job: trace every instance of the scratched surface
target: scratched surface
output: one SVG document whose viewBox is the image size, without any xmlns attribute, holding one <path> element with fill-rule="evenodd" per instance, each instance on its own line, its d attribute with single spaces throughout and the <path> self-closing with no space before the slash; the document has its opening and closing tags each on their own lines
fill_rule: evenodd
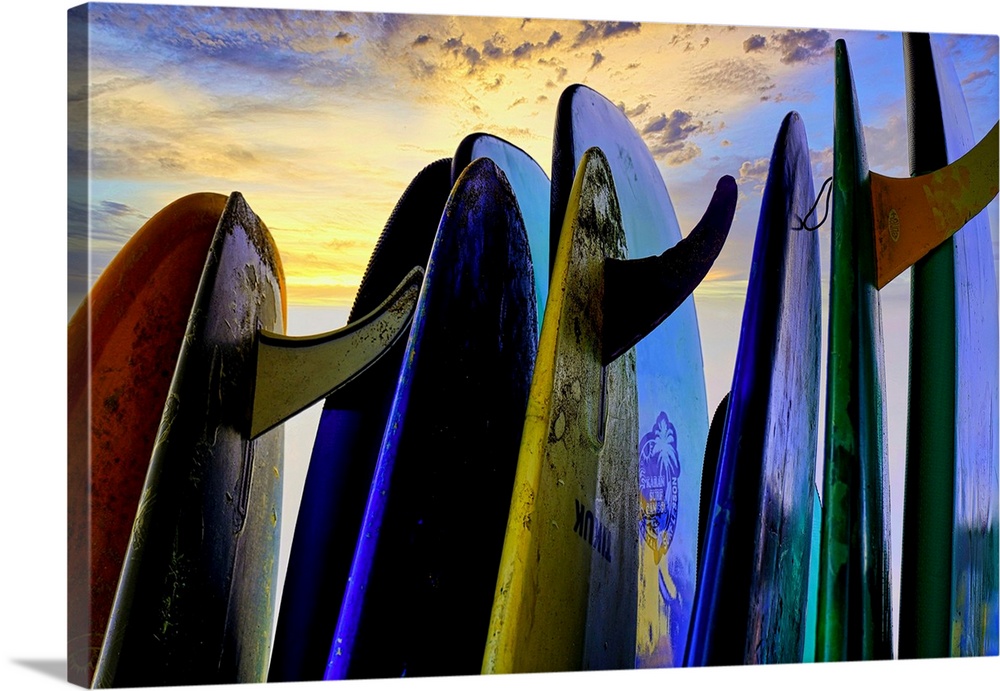
<svg viewBox="0 0 1000 691">
<path fill-rule="evenodd" d="M 211 245 L 160 424 L 95 678 L 95 687 L 264 681 L 269 653 L 279 538 L 283 436 L 280 428 L 251 442 L 245 441 L 255 364 L 253 344 L 258 329 L 284 331 L 283 273 L 270 234 L 237 192 L 231 195 Z"/>
<path fill-rule="evenodd" d="M 633 667 L 638 537 L 637 533 L 637 444 L 634 358 L 631 351 L 609 365 L 602 376 L 600 335 L 602 319 L 604 257 L 624 257 L 625 243 L 609 168 L 602 153 L 596 151 L 583 159 L 569 203 L 554 266 L 517 469 L 482 669 L 486 673 Z"/>
<path fill-rule="evenodd" d="M 836 42 L 834 171 L 825 447 L 824 452 L 824 482 L 816 645 L 816 661 L 887 659 L 892 657 L 887 463 L 884 402 L 885 398 L 880 303 L 875 281 L 869 177 L 861 120 L 845 41 Z"/>
<path fill-rule="evenodd" d="M 341 391 L 329 397 L 321 414 L 294 532 L 268 676 L 270 681 L 322 680 L 363 514 L 367 495 L 407 344 L 404 337 L 365 373 Z M 352 308 L 351 321 L 370 312 L 382 302 L 414 266 L 425 267 L 451 185 L 451 159 L 441 159 L 421 170 L 399 199 L 376 244 Z"/>
<path fill-rule="evenodd" d="M 637 437 L 640 442 L 640 501 L 642 513 L 638 606 L 636 665 L 646 667 L 679 666 L 682 662 L 695 586 L 701 473 L 709 423 L 701 344 L 693 297 L 688 297 L 676 311 L 634 347 L 638 398 Z M 617 194 L 630 260 L 659 254 L 679 241 L 681 234 L 669 196 L 656 163 L 638 132 L 615 104 L 585 86 L 569 87 L 560 100 L 553 152 L 552 245 L 558 241 L 560 226 L 576 168 L 585 150 L 597 145 L 607 156 Z"/>
<path fill-rule="evenodd" d="M 818 233 L 800 229 L 803 222 L 815 226 L 815 215 L 808 213 L 814 197 L 805 127 L 797 113 L 787 114 L 777 135 L 764 191 L 748 283 L 748 291 L 708 520 L 705 553 L 697 589 L 686 662 L 691 665 L 802 662 L 812 526 L 819 396 L 820 290 Z"/>
<path fill-rule="evenodd" d="M 531 374 L 537 347 L 536 305 L 527 236 L 512 191 L 501 171 L 489 159 L 479 159 L 465 169 L 452 190 L 436 235 L 372 481 L 325 672 L 327 679 L 476 673 L 480 665 L 508 511 Z"/>
<path fill-rule="evenodd" d="M 74 683 L 90 686 L 153 448 L 153 444 L 208 249 L 227 199 L 223 195 L 195 194 L 177 200 L 160 211 L 140 229 L 103 273 L 68 325 L 68 384 L 68 679 Z"/>
<path fill-rule="evenodd" d="M 485 157 L 493 161 L 504 173 L 513 191 L 525 225 L 534 273 L 537 310 L 537 322 L 540 330 L 548 293 L 549 261 L 549 226 L 550 184 L 548 178 L 537 162 L 521 149 L 502 139 L 488 134 L 478 133 L 467 136 L 460 144 L 453 159 L 452 181 L 456 180 L 459 173 L 476 158 Z"/>
</svg>

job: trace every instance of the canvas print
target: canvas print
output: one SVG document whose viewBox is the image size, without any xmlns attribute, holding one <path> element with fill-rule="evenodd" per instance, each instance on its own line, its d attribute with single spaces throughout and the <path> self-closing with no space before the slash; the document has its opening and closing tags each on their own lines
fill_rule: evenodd
<svg viewBox="0 0 1000 691">
<path fill-rule="evenodd" d="M 998 434 L 998 37 L 874 31 L 195 6 L 91 3 L 69 10 L 68 505 L 68 675 L 71 682 L 93 688 L 987 656 L 1000 653 L 1000 438 Z"/>
</svg>

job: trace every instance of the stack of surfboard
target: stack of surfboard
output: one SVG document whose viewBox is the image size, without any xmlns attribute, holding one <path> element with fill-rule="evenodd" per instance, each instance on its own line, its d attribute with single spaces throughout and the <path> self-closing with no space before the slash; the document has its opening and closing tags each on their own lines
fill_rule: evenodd
<svg viewBox="0 0 1000 691">
<path fill-rule="evenodd" d="M 306 339 L 286 338 L 282 264 L 267 229 L 239 196 L 195 195 L 172 204 L 146 224 L 107 270 L 70 326 L 70 517 L 94 514 L 88 533 L 71 533 L 71 566 L 88 570 L 80 585 L 117 582 L 115 591 L 70 594 L 87 608 L 71 612 L 71 664 L 85 683 L 108 686 L 604 669 L 891 657 L 879 288 L 930 248 L 915 250 L 886 270 L 876 187 L 892 198 L 895 182 L 871 182 L 845 44 L 837 44 L 837 106 L 823 508 L 814 484 L 819 411 L 820 269 L 808 145 L 800 116 L 790 112 L 778 130 L 758 225 L 731 391 L 710 428 L 698 323 L 692 295 L 723 247 L 736 207 L 736 182 L 722 177 L 699 224 L 682 238 L 666 186 L 642 138 L 617 106 L 584 85 L 567 88 L 558 105 L 550 180 L 528 153 L 483 132 L 462 140 L 453 157 L 428 164 L 405 190 L 376 244 L 345 329 Z M 914 309 L 914 334 L 928 314 L 950 326 L 956 353 L 941 380 L 953 391 L 944 405 L 911 396 L 911 418 L 925 409 L 943 410 L 956 431 L 941 491 L 926 499 L 925 470 L 939 455 L 911 434 L 902 617 L 938 632 L 934 648 L 900 647 L 915 654 L 977 654 L 997 650 L 997 493 L 978 494 L 998 465 L 995 420 L 982 430 L 970 411 L 996 409 L 996 291 L 988 233 L 970 228 L 950 241 L 950 279 L 927 290 L 948 295 L 954 310 Z M 282 420 L 324 397 L 272 642 L 282 464 Z M 932 506 L 947 528 L 931 531 L 912 517 Z M 914 165 L 938 170 L 972 144 L 966 137 L 946 158 Z M 985 385 L 967 389 L 965 382 L 992 357 Z M 914 346 L 912 370 L 932 369 Z M 930 603 L 933 625 L 911 606 Z"/>
</svg>

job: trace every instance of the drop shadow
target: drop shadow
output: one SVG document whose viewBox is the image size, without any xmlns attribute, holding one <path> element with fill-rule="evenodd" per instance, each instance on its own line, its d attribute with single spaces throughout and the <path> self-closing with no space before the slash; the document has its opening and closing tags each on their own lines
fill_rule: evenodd
<svg viewBox="0 0 1000 691">
<path fill-rule="evenodd" d="M 11 659 L 13 663 L 32 670 L 46 676 L 54 678 L 60 681 L 67 681 L 67 659 Z"/>
</svg>

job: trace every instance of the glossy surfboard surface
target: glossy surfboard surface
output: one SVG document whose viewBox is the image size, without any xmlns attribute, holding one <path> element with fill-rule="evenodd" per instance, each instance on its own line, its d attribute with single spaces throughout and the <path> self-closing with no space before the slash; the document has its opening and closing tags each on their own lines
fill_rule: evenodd
<svg viewBox="0 0 1000 691">
<path fill-rule="evenodd" d="M 605 257 L 625 258 L 626 246 L 611 172 L 604 154 L 595 149 L 583 156 L 568 203 L 552 270 L 552 278 L 532 382 L 503 549 L 482 669 L 484 673 L 530 672 L 632 667 L 634 663 L 638 500 L 638 469 L 634 353 L 630 350 L 604 368 L 601 363 Z"/>
<path fill-rule="evenodd" d="M 900 657 L 935 657 L 998 654 L 998 438 L 996 414 L 998 399 L 998 316 L 996 277 L 987 215 L 984 211 L 912 268 L 911 281 L 910 385 L 900 613 Z M 956 160 L 976 143 L 961 86 L 945 49 L 925 34 L 905 34 L 911 174 L 917 175 L 937 169 Z"/>
<path fill-rule="evenodd" d="M 225 683 L 264 680 L 270 648 L 280 523 L 283 433 L 280 428 L 248 442 L 249 414 L 255 368 L 255 338 L 259 329 L 282 333 L 285 321 L 284 281 L 280 261 L 267 229 L 237 192 L 228 201 L 210 246 L 161 419 L 94 681 L 95 687 Z"/>
<path fill-rule="evenodd" d="M 694 593 L 697 564 L 699 505 L 702 466 L 709 424 L 701 345 L 693 297 L 688 297 L 683 304 L 635 347 L 638 412 L 636 431 L 639 442 L 640 550 L 638 576 L 638 615 L 635 665 L 645 667 L 681 666 Z M 620 205 L 629 259 L 657 255 L 679 242 L 681 234 L 667 190 L 652 155 L 633 126 L 617 106 L 590 88 L 578 84 L 566 90 L 560 100 L 555 131 L 552 172 L 552 247 L 557 245 L 576 170 L 585 150 L 596 145 L 606 154 Z"/>
<path fill-rule="evenodd" d="M 832 231 L 823 502 L 816 644 L 816 661 L 887 659 L 892 657 L 888 497 L 883 352 L 879 295 L 875 286 L 874 250 L 869 170 L 866 159 L 862 126 L 845 41 L 837 41 L 835 51 L 835 109 Z"/>
<path fill-rule="evenodd" d="M 801 227 L 816 224 L 810 209 L 815 198 L 805 128 L 800 117 L 793 111 L 782 122 L 773 151 L 762 200 L 733 379 L 718 460 L 686 658 L 688 666 L 801 662 L 805 639 L 818 423 L 820 346 L 820 284 L 818 235 Z"/>
<path fill-rule="evenodd" d="M 489 158 L 503 171 L 515 195 L 527 233 L 534 274 L 537 305 L 537 322 L 540 329 L 548 292 L 549 258 L 549 226 L 550 184 L 547 175 L 534 159 L 518 147 L 498 137 L 482 133 L 476 133 L 468 136 L 461 142 L 453 158 L 452 183 L 456 181 L 460 173 L 474 160 L 481 157 Z"/>
<path fill-rule="evenodd" d="M 98 278 L 88 296 L 68 324 L 68 590 L 69 618 L 68 680 L 89 687 L 102 642 L 169 386 L 210 244 L 227 199 L 222 194 L 187 195 L 164 208 L 142 226 Z"/>
<path fill-rule="evenodd" d="M 291 548 L 268 677 L 270 681 L 322 680 L 364 510 L 365 503 L 403 360 L 406 339 L 402 339 L 358 380 L 329 397 L 322 411 L 304 487 Z M 352 321 L 376 308 L 414 266 L 425 267 L 451 185 L 451 159 L 440 159 L 420 171 L 402 195 L 387 222 L 373 252 L 348 319 Z"/>
<path fill-rule="evenodd" d="M 479 159 L 463 170 L 450 195 L 436 235 L 367 500 L 325 673 L 326 679 L 471 674 L 478 671 L 485 642 L 537 342 L 536 306 L 528 241 L 513 193 L 502 172 L 489 159 Z"/>
</svg>

